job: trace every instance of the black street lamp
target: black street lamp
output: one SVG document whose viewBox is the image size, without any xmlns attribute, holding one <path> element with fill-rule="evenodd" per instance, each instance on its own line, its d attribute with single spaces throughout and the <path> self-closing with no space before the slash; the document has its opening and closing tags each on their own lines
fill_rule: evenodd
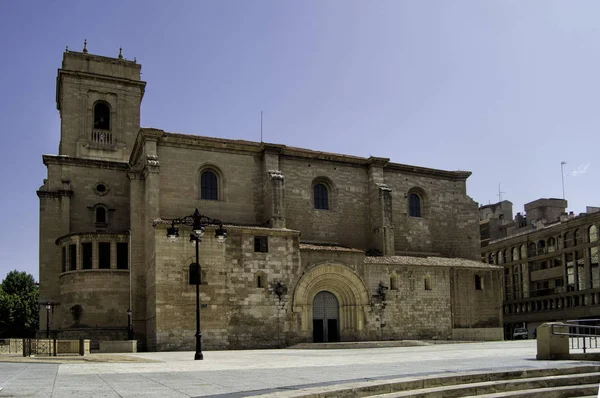
<svg viewBox="0 0 600 398">
<path fill-rule="evenodd" d="M 127 309 L 128 325 L 128 340 L 133 340 L 133 336 L 132 317 L 132 312 L 130 308 Z"/>
<path fill-rule="evenodd" d="M 47 312 L 46 332 L 46 338 L 49 339 L 50 335 L 50 311 L 52 307 L 52 305 L 50 301 L 46 301 L 45 305 Z"/>
<path fill-rule="evenodd" d="M 196 347 L 195 360 L 203 360 L 202 347 L 202 335 L 200 329 L 200 285 L 201 273 L 199 259 L 199 245 L 204 234 L 205 230 L 205 226 L 210 225 L 218 226 L 215 232 L 215 237 L 219 243 L 224 243 L 227 237 L 227 232 L 220 220 L 210 218 L 200 214 L 196 207 L 194 214 L 180 218 L 171 220 L 171 227 L 167 229 L 167 238 L 171 241 L 176 241 L 179 236 L 179 226 L 183 225 L 192 227 L 192 232 L 190 235 L 190 241 L 195 247 L 195 253 L 196 257 L 194 271 L 196 271 L 195 279 L 196 291 Z"/>
</svg>

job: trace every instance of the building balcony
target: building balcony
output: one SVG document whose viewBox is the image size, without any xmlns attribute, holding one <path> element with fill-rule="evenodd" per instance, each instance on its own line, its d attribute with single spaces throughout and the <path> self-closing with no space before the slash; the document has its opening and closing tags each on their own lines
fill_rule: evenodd
<svg viewBox="0 0 600 398">
<path fill-rule="evenodd" d="M 116 151 L 116 137 L 113 137 L 112 131 L 106 130 L 92 130 L 88 147 L 91 149 L 107 150 L 112 151 Z"/>
<path fill-rule="evenodd" d="M 509 301 L 504 301 L 504 323 L 536 321 L 548 321 L 574 319 L 596 314 L 597 310 L 597 306 L 600 306 L 600 288 L 568 292 L 540 297 L 535 297 Z"/>
</svg>

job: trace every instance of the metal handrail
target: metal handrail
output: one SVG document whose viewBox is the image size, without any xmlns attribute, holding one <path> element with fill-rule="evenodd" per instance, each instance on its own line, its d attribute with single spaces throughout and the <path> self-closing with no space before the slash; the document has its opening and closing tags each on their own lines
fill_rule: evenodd
<svg viewBox="0 0 600 398">
<path fill-rule="evenodd" d="M 570 337 L 571 348 L 578 349 L 582 349 L 584 354 L 585 354 L 588 348 L 598 348 L 598 338 L 600 335 L 600 326 L 596 325 L 589 325 L 585 323 L 591 322 L 600 323 L 600 319 L 586 319 L 584 320 L 568 320 L 564 322 L 559 322 L 551 324 L 551 333 L 554 335 L 562 335 Z M 554 330 L 557 328 L 564 328 L 567 327 L 569 331 L 565 332 L 558 330 Z M 591 331 L 597 331 L 598 329 L 599 332 L 591 333 Z M 580 329 L 584 329 L 584 331 L 580 331 Z M 586 345 L 586 337 L 588 342 Z M 580 340 L 582 344 L 580 345 Z"/>
</svg>

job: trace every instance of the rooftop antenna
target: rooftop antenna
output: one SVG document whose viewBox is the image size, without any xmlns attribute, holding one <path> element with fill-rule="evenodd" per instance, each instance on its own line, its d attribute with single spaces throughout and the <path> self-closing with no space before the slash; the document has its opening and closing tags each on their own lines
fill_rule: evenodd
<svg viewBox="0 0 600 398">
<path fill-rule="evenodd" d="M 263 112 L 261 109 L 261 141 L 260 141 L 262 144 L 263 140 Z"/>
<path fill-rule="evenodd" d="M 565 195 L 564 180 L 564 165 L 568 164 L 567 163 L 566 161 L 561 161 L 561 174 L 562 184 L 563 200 L 565 199 Z"/>
<path fill-rule="evenodd" d="M 506 192 L 501 191 L 501 187 L 499 182 L 498 192 L 499 202 L 502 202 L 502 194 L 505 194 Z"/>
</svg>

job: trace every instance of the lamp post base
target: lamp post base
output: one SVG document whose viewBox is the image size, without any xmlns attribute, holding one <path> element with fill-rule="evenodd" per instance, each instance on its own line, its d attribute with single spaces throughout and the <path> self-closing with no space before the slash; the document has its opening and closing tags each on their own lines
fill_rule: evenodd
<svg viewBox="0 0 600 398">
<path fill-rule="evenodd" d="M 195 355 L 194 360 L 203 360 L 203 353 L 201 352 L 196 352 Z"/>
</svg>

